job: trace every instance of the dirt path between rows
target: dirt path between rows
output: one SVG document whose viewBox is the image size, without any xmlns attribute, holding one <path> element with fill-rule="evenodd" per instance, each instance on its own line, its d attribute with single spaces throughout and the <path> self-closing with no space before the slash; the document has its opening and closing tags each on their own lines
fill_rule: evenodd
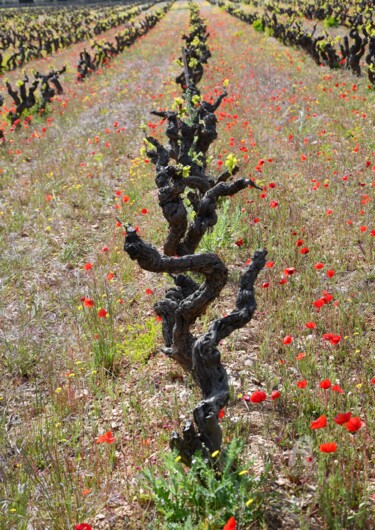
<svg viewBox="0 0 375 530">
<path fill-rule="evenodd" d="M 142 144 L 143 132 L 139 125 L 146 120 L 154 102 L 173 78 L 172 60 L 177 56 L 179 43 L 174 36 L 183 30 L 188 20 L 186 8 L 177 3 L 159 24 L 100 72 L 81 84 L 74 84 L 74 73 L 67 74 L 69 87 L 61 101 L 53 104 L 53 111 L 44 122 L 36 123 L 2 147 L 0 204 L 1 254 L 2 271 L 0 324 L 1 332 L 1 361 L 7 376 L 1 378 L 0 391 L 8 435 L 12 436 L 13 427 L 17 426 L 18 433 L 28 430 L 27 419 L 35 415 L 33 404 L 36 395 L 42 396 L 47 386 L 46 373 L 58 375 L 70 355 L 79 349 L 79 337 L 76 332 L 75 318 L 69 307 L 79 305 L 88 279 L 81 267 L 105 246 L 122 245 L 115 228 L 114 188 L 126 187 L 132 162 Z M 68 61 L 73 69 L 79 51 L 88 43 L 82 43 L 53 57 L 53 64 L 58 66 Z M 27 66 L 38 67 L 43 62 Z"/>
</svg>

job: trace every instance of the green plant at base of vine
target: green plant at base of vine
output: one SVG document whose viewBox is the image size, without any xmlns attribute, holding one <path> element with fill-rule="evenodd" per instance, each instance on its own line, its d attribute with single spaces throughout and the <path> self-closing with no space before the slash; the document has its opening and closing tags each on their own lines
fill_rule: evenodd
<svg viewBox="0 0 375 530">
<path fill-rule="evenodd" d="M 200 453 L 196 454 L 188 471 L 186 467 L 176 458 L 176 454 L 166 454 L 164 458 L 164 467 L 168 476 L 156 476 L 153 469 L 149 468 L 142 472 L 147 482 L 142 486 L 149 492 L 149 496 L 143 494 L 143 500 L 153 500 L 157 513 L 157 520 L 152 521 L 152 528 L 162 528 L 168 530 L 188 530 L 192 529 L 201 530 L 221 530 L 231 516 L 235 516 L 239 528 L 248 528 L 250 523 L 263 521 L 263 506 L 270 502 L 267 486 L 269 471 L 268 466 L 258 478 L 251 474 L 251 466 L 241 466 L 239 460 L 243 447 L 243 442 L 235 438 L 227 447 L 220 474 L 212 467 L 212 461 L 204 460 Z M 212 460 L 223 458 L 218 454 L 214 454 Z"/>
</svg>

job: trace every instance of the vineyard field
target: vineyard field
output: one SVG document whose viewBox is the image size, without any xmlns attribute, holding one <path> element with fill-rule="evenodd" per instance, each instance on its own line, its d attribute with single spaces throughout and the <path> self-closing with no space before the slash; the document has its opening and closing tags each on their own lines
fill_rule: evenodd
<svg viewBox="0 0 375 530">
<path fill-rule="evenodd" d="M 375 148 L 375 19 L 372 1 L 248 0 L 238 1 L 174 0 L 42 7 L 0 9 L 0 435 L 0 530 L 276 530 L 371 530 L 375 520 L 375 271 L 374 224 Z"/>
</svg>

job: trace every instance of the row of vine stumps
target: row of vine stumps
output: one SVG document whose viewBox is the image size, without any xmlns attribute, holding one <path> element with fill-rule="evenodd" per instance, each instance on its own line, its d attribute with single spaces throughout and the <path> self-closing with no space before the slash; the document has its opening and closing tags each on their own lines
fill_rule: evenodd
<svg viewBox="0 0 375 530">
<path fill-rule="evenodd" d="M 59 70 L 52 69 L 46 74 L 38 71 L 33 73 L 33 79 L 30 74 L 24 73 L 23 78 L 16 82 L 14 87 L 6 78 L 5 83 L 8 94 L 12 101 L 10 105 L 5 105 L 4 96 L 0 94 L 0 107 L 4 106 L 7 120 L 10 124 L 10 131 L 12 132 L 18 129 L 23 120 L 25 125 L 29 125 L 35 114 L 41 116 L 45 115 L 49 105 L 56 97 L 61 96 L 64 92 L 60 77 L 67 70 L 65 66 Z M 116 34 L 114 42 L 106 40 L 97 41 L 93 43 L 90 52 L 85 49 L 79 54 L 79 60 L 77 66 L 77 81 L 82 82 L 93 73 L 108 65 L 110 61 L 135 43 L 137 39 L 143 36 L 154 27 L 162 19 L 172 6 L 173 2 L 169 2 L 152 13 L 148 13 L 138 24 L 128 24 L 123 31 Z M 0 128 L 0 143 L 4 143 L 7 135 Z M 155 4 L 146 4 L 147 8 Z"/>
</svg>

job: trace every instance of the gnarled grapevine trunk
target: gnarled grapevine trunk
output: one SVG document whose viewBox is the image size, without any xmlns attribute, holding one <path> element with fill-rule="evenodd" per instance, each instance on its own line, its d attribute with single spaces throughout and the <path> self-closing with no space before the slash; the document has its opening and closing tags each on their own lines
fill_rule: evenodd
<svg viewBox="0 0 375 530">
<path fill-rule="evenodd" d="M 229 397 L 228 379 L 218 348 L 220 341 L 250 321 L 256 308 L 254 289 L 255 280 L 265 264 L 266 250 L 257 251 L 252 260 L 241 276 L 235 307 L 231 313 L 212 322 L 205 333 L 199 336 L 194 336 L 194 324 L 207 308 L 220 294 L 228 279 L 228 269 L 220 258 L 214 253 L 195 253 L 205 233 L 216 224 L 218 200 L 222 197 L 231 196 L 249 187 L 258 187 L 248 178 L 232 179 L 239 169 L 236 165 L 216 177 L 207 174 L 206 152 L 217 136 L 215 111 L 227 93 L 222 94 L 213 105 L 202 100 L 196 82 L 200 79 L 204 64 L 210 55 L 206 43 L 207 38 L 206 27 L 200 18 L 197 7 L 193 5 L 191 9 L 192 34 L 184 38 L 188 46 L 183 52 L 184 73 L 177 78 L 183 89 L 185 105 L 177 111 L 152 111 L 155 115 L 163 117 L 167 122 L 166 134 L 169 140 L 168 145 L 164 146 L 153 137 L 146 137 L 147 154 L 156 167 L 156 182 L 160 207 L 169 226 L 169 230 L 163 253 L 141 239 L 134 228 L 127 226 L 124 249 L 132 260 L 136 260 L 142 269 L 157 273 L 167 273 L 173 278 L 174 286 L 167 290 L 164 299 L 154 305 L 154 309 L 162 319 L 162 327 L 165 346 L 162 350 L 192 375 L 202 392 L 202 400 L 194 409 L 194 421 L 185 422 L 182 434 L 173 433 L 170 446 L 177 449 L 186 464 L 190 464 L 193 453 L 199 449 L 212 453 L 222 447 L 222 434 L 218 419 L 219 411 L 227 404 Z M 194 218 L 189 222 L 187 207 L 188 200 L 194 212 Z M 195 278 L 202 276 L 202 283 L 191 277 L 192 272 Z"/>
</svg>

